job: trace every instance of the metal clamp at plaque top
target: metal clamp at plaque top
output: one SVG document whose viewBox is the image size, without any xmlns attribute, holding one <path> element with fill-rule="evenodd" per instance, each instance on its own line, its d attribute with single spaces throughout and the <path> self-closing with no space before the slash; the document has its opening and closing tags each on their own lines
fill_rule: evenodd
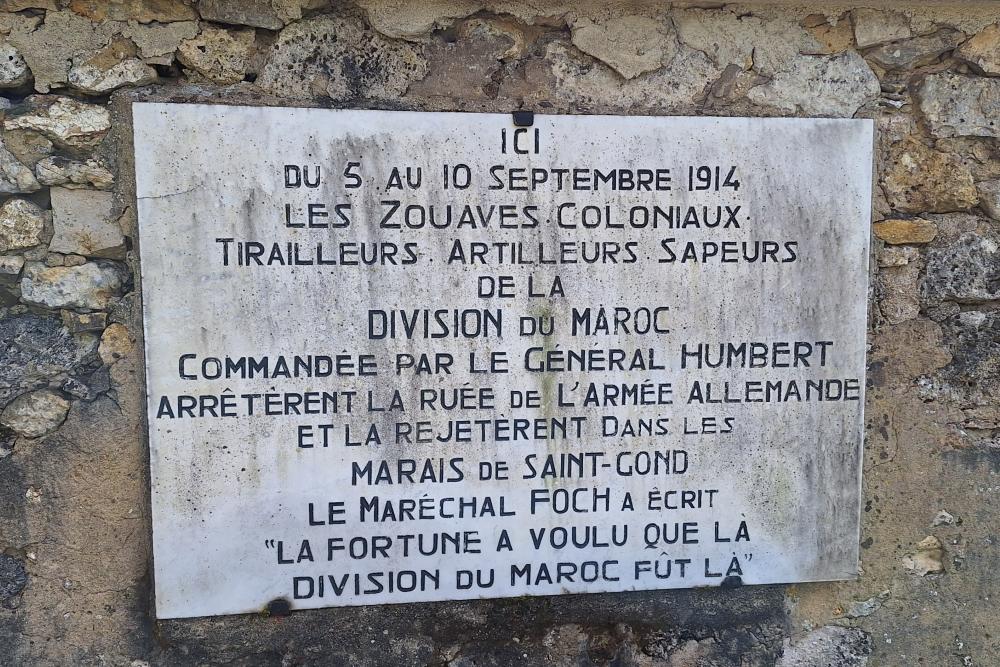
<svg viewBox="0 0 1000 667">
<path fill-rule="evenodd" d="M 513 122 L 516 127 L 532 127 L 534 120 L 534 112 L 526 110 L 517 110 L 512 112 Z"/>
</svg>

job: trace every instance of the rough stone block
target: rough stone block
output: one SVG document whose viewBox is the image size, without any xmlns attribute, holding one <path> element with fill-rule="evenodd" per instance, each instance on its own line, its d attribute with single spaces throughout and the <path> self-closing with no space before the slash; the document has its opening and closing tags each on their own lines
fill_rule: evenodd
<svg viewBox="0 0 1000 667">
<path fill-rule="evenodd" d="M 51 191 L 53 214 L 53 236 L 48 247 L 54 252 L 82 255 L 90 257 L 121 258 L 124 252 L 124 237 L 116 220 L 112 217 L 113 195 L 107 191 L 72 189 L 53 187 Z"/>
</svg>

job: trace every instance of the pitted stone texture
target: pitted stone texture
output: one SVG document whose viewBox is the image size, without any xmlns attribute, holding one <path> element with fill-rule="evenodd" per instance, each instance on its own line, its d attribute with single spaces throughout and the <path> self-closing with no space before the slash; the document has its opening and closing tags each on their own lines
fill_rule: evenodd
<svg viewBox="0 0 1000 667">
<path fill-rule="evenodd" d="M 105 310 L 121 294 L 126 281 L 126 273 L 120 266 L 105 262 L 89 262 L 81 266 L 69 267 L 49 267 L 37 262 L 26 263 L 21 283 L 22 300 L 26 303 L 51 308 L 66 308 L 86 310 Z"/>
<path fill-rule="evenodd" d="M 672 60 L 678 49 L 675 32 L 668 23 L 641 16 L 625 16 L 598 22 L 585 18 L 579 19 L 572 24 L 572 42 L 577 48 L 609 65 L 626 79 L 631 79 L 644 73 L 656 70 Z"/>
<path fill-rule="evenodd" d="M 120 258 L 124 255 L 124 237 L 116 219 L 112 218 L 113 196 L 110 192 L 53 187 L 51 191 L 53 226 L 54 233 L 49 245 L 50 251 L 91 257 Z"/>
<path fill-rule="evenodd" d="M 905 15 L 892 11 L 886 11 L 864 8 L 857 8 L 851 12 L 854 28 L 855 41 L 858 48 L 866 48 L 889 42 L 906 39 L 912 36 L 909 22 Z"/>
<path fill-rule="evenodd" d="M 55 430 L 63 422 L 71 404 L 59 394 L 50 390 L 39 390 L 19 396 L 7 405 L 0 414 L 0 424 L 27 438 L 38 438 Z"/>
<path fill-rule="evenodd" d="M 71 86 L 82 92 L 90 94 L 105 94 L 123 86 L 132 85 L 143 85 L 151 83 L 158 78 L 155 69 L 136 58 L 137 49 L 131 41 L 119 37 L 106 47 L 71 68 L 68 75 L 68 81 Z"/>
<path fill-rule="evenodd" d="M 956 56 L 971 65 L 979 72 L 989 75 L 1000 76 L 1000 24 L 993 24 L 985 28 L 970 39 L 957 51 Z"/>
<path fill-rule="evenodd" d="M 47 214 L 35 204 L 26 200 L 14 198 L 6 201 L 0 209 L 0 252 L 34 247 L 42 243 L 47 221 Z"/>
<path fill-rule="evenodd" d="M 114 176 L 108 169 L 95 160 L 78 161 L 61 156 L 51 156 L 46 158 L 39 160 L 35 167 L 35 174 L 40 183 L 50 186 L 62 186 L 66 188 L 94 188 L 104 190 L 110 189 L 114 182 Z"/>
<path fill-rule="evenodd" d="M 13 45 L 6 42 L 0 42 L 0 89 L 20 88 L 31 79 L 31 73 L 26 63 L 21 55 Z"/>
<path fill-rule="evenodd" d="M 796 22 L 766 21 L 754 16 L 742 16 L 728 10 L 679 10 L 671 15 L 681 42 L 708 55 L 721 70 L 733 63 L 745 70 L 752 68 L 758 72 L 768 76 L 800 65 L 800 54 L 815 52 L 823 47 L 811 35 Z"/>
<path fill-rule="evenodd" d="M 182 64 L 214 82 L 221 84 L 233 84 L 243 80 L 250 66 L 255 50 L 255 31 L 251 29 L 233 30 L 205 27 L 197 37 L 182 42 L 179 47 L 178 58 Z"/>
<path fill-rule="evenodd" d="M 633 80 L 622 81 L 620 75 L 601 63 L 597 66 L 558 43 L 550 43 L 542 60 L 532 62 L 525 70 L 523 77 L 510 77 L 500 88 L 500 99 L 510 100 L 510 104 L 533 108 L 546 107 L 560 111 L 580 111 L 611 113 L 627 113 L 634 110 L 695 113 L 698 104 L 721 72 L 703 53 L 683 46 L 669 66 Z"/>
<path fill-rule="evenodd" d="M 866 57 L 887 69 L 909 69 L 932 63 L 945 53 L 954 49 L 964 40 L 965 36 L 961 32 L 949 29 L 943 29 L 933 34 L 916 37 L 898 42 L 891 43 L 866 52 Z"/>
<path fill-rule="evenodd" d="M 1000 180 L 978 182 L 976 187 L 980 197 L 980 208 L 995 221 L 1000 221 Z"/>
<path fill-rule="evenodd" d="M 919 92 L 920 109 L 936 137 L 949 137 L 972 136 L 1000 138 L 1000 79 L 964 76 L 949 72 L 926 76 Z"/>
<path fill-rule="evenodd" d="M 263 90 L 279 96 L 294 98 L 326 97 L 342 101 L 360 98 L 398 100 L 411 82 L 422 78 L 426 73 L 426 63 L 419 48 L 407 43 L 389 41 L 366 29 L 356 19 L 328 16 L 293 23 L 280 33 L 257 82 Z"/>
<path fill-rule="evenodd" d="M 879 98 L 881 89 L 878 79 L 862 57 L 852 51 L 834 56 L 809 56 L 800 58 L 793 69 L 777 73 L 771 82 L 750 89 L 746 97 L 758 104 L 776 108 L 789 113 L 799 113 L 809 116 L 851 117 L 863 106 Z"/>
<path fill-rule="evenodd" d="M 952 354 L 951 362 L 937 373 L 946 384 L 951 394 L 968 406 L 995 405 L 995 399 L 1000 391 L 1000 313 L 970 310 L 955 314 L 941 322 L 946 342 Z"/>
<path fill-rule="evenodd" d="M 132 20 L 141 23 L 159 22 L 164 23 L 179 21 L 188 21 L 197 19 L 197 14 L 189 1 L 181 0 L 71 0 L 69 7 L 72 11 L 96 22 L 110 21 L 127 21 Z"/>
<path fill-rule="evenodd" d="M 882 177 L 883 189 L 890 204 L 896 211 L 911 212 L 950 212 L 970 209 L 978 203 L 978 195 L 970 172 L 952 155 L 932 150 L 913 137 L 893 146 L 887 161 L 888 165 Z"/>
<path fill-rule="evenodd" d="M 23 129 L 33 130 L 43 134 L 57 144 L 72 148 L 89 148 L 99 143 L 110 128 L 110 115 L 105 108 L 97 105 L 84 103 L 68 97 L 42 98 L 28 98 L 32 105 L 26 113 L 6 118 L 4 125 L 6 130 Z"/>
<path fill-rule="evenodd" d="M 185 21 L 161 24 L 155 23 L 146 25 L 131 21 L 123 32 L 137 47 L 139 56 L 147 63 L 156 64 L 170 64 L 175 53 L 183 40 L 194 38 L 198 33 L 198 23 L 193 21 Z"/>
<path fill-rule="evenodd" d="M 874 224 L 874 232 L 877 237 L 889 244 L 925 244 L 933 241 L 937 234 L 937 229 L 934 223 L 927 220 L 917 218 L 915 219 L 893 219 L 881 221 Z"/>
<path fill-rule="evenodd" d="M 33 74 L 35 90 L 45 93 L 54 87 L 59 87 L 67 83 L 70 64 L 74 59 L 87 56 L 104 47 L 119 28 L 118 24 L 111 22 L 96 24 L 70 11 L 51 11 L 46 13 L 44 23 L 36 29 L 20 26 L 10 32 L 7 40 L 18 49 Z"/>
<path fill-rule="evenodd" d="M 17 157 L 10 152 L 0 140 L 0 194 L 7 194 L 28 193 L 36 191 L 41 188 L 30 168 L 20 162 Z"/>
<path fill-rule="evenodd" d="M 66 373 L 84 363 L 95 354 L 98 344 L 97 337 L 91 334 L 73 335 L 65 328 L 59 319 L 28 313 L 0 318 L 0 405 L 4 405 L 14 396 L 43 386 L 54 377 Z"/>
<path fill-rule="evenodd" d="M 924 299 L 931 305 L 937 305 L 944 301 L 952 301 L 965 304 L 1000 300 L 1000 239 L 997 235 L 985 236 L 970 232 L 961 235 L 957 241 L 946 246 L 931 248 L 927 255 L 927 267 L 922 288 Z"/>
<path fill-rule="evenodd" d="M 829 625 L 814 630 L 803 636 L 790 642 L 777 662 L 777 667 L 817 667 L 821 665 L 825 667 L 866 667 L 873 648 L 872 641 L 868 634 L 860 629 Z"/>
</svg>

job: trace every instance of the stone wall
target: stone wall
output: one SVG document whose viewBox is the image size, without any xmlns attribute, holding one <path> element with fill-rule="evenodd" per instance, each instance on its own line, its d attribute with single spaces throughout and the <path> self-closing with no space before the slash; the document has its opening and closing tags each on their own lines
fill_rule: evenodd
<svg viewBox="0 0 1000 667">
<path fill-rule="evenodd" d="M 0 5 L 0 138 L 0 663 L 8 665 L 444 665 L 1000 665 L 1000 629 L 997 621 L 1000 501 L 1000 9 L 987 3 L 759 4 L 616 2 L 309 0 L 1 0 Z M 160 622 L 152 614 L 147 464 L 129 112 L 132 99 L 401 109 L 575 113 L 870 117 L 878 132 L 862 546 L 857 582 L 375 607 Z"/>
</svg>

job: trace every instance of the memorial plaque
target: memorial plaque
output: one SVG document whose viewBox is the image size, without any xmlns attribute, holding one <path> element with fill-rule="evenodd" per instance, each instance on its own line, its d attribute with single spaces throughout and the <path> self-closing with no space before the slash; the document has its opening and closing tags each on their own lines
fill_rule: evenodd
<svg viewBox="0 0 1000 667">
<path fill-rule="evenodd" d="M 873 128 L 869 120 L 630 117 L 537 115 L 516 125 L 510 115 L 134 104 L 133 111 L 148 393 L 156 602 L 159 618 L 255 612 L 277 599 L 298 608 L 846 579 L 857 573 Z"/>
</svg>

